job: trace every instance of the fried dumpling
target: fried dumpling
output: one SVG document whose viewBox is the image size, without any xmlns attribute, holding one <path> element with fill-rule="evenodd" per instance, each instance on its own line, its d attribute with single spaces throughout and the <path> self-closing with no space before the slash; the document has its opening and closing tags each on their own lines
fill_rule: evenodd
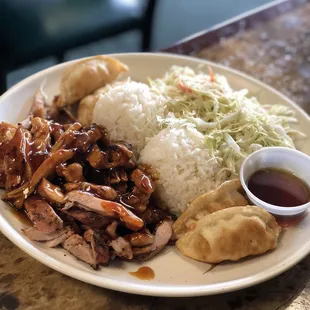
<svg viewBox="0 0 310 310">
<path fill-rule="evenodd" d="M 233 179 L 235 180 L 230 180 L 223 183 L 215 190 L 204 194 L 196 198 L 189 206 L 181 215 L 174 224 L 173 227 L 175 234 L 179 237 L 185 233 L 189 230 L 194 228 L 196 222 L 204 216 L 217 211 L 220 210 L 236 206 L 245 206 L 249 204 L 245 197 L 238 191 L 243 190 L 239 179 Z"/>
<path fill-rule="evenodd" d="M 57 106 L 62 107 L 73 104 L 77 102 L 86 96 L 91 94 L 96 90 L 115 80 L 121 72 L 129 71 L 126 65 L 115 59 L 101 55 L 93 57 L 78 62 L 68 68 L 63 74 L 60 87 L 60 95 L 57 101 Z"/>
<path fill-rule="evenodd" d="M 77 120 L 84 126 L 91 125 L 92 121 L 93 110 L 99 98 L 100 94 L 103 94 L 108 91 L 108 86 L 104 86 L 95 91 L 93 94 L 87 96 L 80 101 L 77 114 Z"/>
<path fill-rule="evenodd" d="M 176 243 L 177 248 L 183 255 L 203 262 L 216 263 L 227 260 L 235 261 L 247 256 L 261 254 L 276 247 L 281 229 L 274 217 L 265 210 L 255 206 L 246 206 L 244 207 L 237 207 L 225 209 L 207 215 L 197 222 L 195 229 L 184 234 Z"/>
<path fill-rule="evenodd" d="M 77 119 L 83 126 L 87 126 L 91 124 L 92 123 L 93 113 L 94 108 L 100 96 L 101 95 L 105 94 L 110 88 L 111 87 L 124 83 L 124 81 L 118 81 L 100 88 L 98 89 L 93 93 L 87 96 L 80 101 L 77 113 Z"/>
</svg>

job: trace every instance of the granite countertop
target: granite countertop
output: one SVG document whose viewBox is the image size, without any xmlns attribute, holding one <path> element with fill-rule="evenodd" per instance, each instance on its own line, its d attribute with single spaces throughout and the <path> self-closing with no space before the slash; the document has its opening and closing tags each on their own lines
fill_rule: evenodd
<svg viewBox="0 0 310 310">
<path fill-rule="evenodd" d="M 0 246 L 1 250 L 0 263 L 0 309 L 134 309 L 203 309 L 240 310 L 244 309 L 261 310 L 279 310 L 284 309 L 299 310 L 310 309 L 310 256 L 285 273 L 269 281 L 244 290 L 215 296 L 191 298 L 165 298 L 131 295 L 100 288 L 72 279 L 45 266 L 23 252 L 0 233 Z M 304 4 L 287 12 L 262 23 L 249 30 L 241 30 L 237 34 L 201 49 L 195 45 L 195 50 L 190 54 L 228 65 L 245 72 L 269 84 L 287 95 L 310 113 L 310 3 L 303 0 Z M 242 29 L 242 20 L 238 27 Z"/>
</svg>

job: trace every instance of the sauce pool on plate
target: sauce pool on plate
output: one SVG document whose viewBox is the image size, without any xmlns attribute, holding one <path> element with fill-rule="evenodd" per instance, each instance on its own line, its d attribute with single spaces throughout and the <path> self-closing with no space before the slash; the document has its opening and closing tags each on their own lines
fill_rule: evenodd
<svg viewBox="0 0 310 310">
<path fill-rule="evenodd" d="M 129 274 L 141 280 L 150 280 L 154 279 L 155 275 L 154 271 L 149 267 L 145 266 L 141 266 L 137 271 L 133 272 L 129 272 Z"/>
<path fill-rule="evenodd" d="M 272 168 L 266 168 L 257 171 L 249 178 L 248 187 L 251 192 L 258 198 L 268 203 L 276 206 L 285 207 L 293 207 L 305 204 L 310 201 L 310 192 L 309 188 L 306 183 L 295 175 L 285 170 Z"/>
<path fill-rule="evenodd" d="M 21 210 L 17 210 L 13 207 L 9 209 L 10 211 L 16 219 L 18 219 L 21 223 L 26 225 L 29 226 L 33 226 L 33 224 L 25 212 L 26 211 Z"/>
</svg>

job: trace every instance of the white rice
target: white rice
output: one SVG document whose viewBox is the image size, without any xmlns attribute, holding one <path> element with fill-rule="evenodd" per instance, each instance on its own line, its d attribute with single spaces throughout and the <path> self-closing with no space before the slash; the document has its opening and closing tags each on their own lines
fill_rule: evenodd
<svg viewBox="0 0 310 310">
<path fill-rule="evenodd" d="M 147 141 L 145 148 L 141 151 L 139 162 L 143 164 L 151 165 L 159 175 L 159 179 L 157 182 L 157 192 L 161 200 L 172 213 L 178 215 L 184 211 L 189 203 L 198 196 L 215 188 L 223 181 L 218 178 L 215 182 L 215 176 L 219 171 L 220 167 L 216 159 L 211 157 L 207 149 L 204 145 L 204 136 L 194 128 L 189 127 L 169 128 L 164 129 Z"/>
<path fill-rule="evenodd" d="M 122 140 L 127 142 L 133 145 L 134 149 L 138 152 L 145 146 L 145 139 L 154 136 L 160 129 L 156 117 L 163 115 L 164 105 L 164 99 L 160 95 L 154 94 L 146 84 L 129 81 L 127 82 L 113 86 L 106 93 L 101 96 L 95 106 L 93 113 L 93 122 L 106 128 L 109 133 L 111 139 L 115 141 Z"/>
</svg>

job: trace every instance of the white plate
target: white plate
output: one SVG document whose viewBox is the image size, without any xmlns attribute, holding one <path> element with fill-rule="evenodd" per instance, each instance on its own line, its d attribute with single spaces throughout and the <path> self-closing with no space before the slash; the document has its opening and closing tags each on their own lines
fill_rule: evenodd
<svg viewBox="0 0 310 310">
<path fill-rule="evenodd" d="M 87 265 L 77 260 L 70 255 L 64 256 L 65 252 L 61 249 L 47 249 L 38 243 L 31 242 L 21 234 L 20 230 L 23 226 L 10 210 L 9 206 L 1 200 L 0 205 L 0 227 L 3 234 L 24 251 L 47 266 L 72 277 L 98 286 L 131 293 L 159 296 L 195 296 L 222 293 L 247 287 L 267 280 L 283 272 L 297 263 L 310 252 L 310 216 L 306 216 L 298 225 L 290 228 L 284 233 L 276 250 L 260 256 L 234 263 L 220 264 L 210 272 L 204 273 L 211 267 L 207 264 L 201 263 L 181 256 L 174 247 L 167 247 L 165 251 L 150 261 L 141 264 L 129 262 L 114 262 L 108 268 L 103 267 L 98 271 L 94 271 Z M 130 69 L 130 74 L 134 79 L 144 81 L 148 76 L 153 78 L 162 76 L 171 65 L 185 65 L 195 68 L 202 63 L 211 66 L 215 72 L 225 75 L 234 88 L 248 88 L 252 94 L 256 95 L 263 104 L 271 104 L 276 103 L 290 106 L 296 113 L 301 130 L 310 136 L 310 120 L 306 113 L 284 96 L 271 88 L 252 78 L 241 73 L 213 63 L 194 58 L 164 54 L 118 54 L 113 56 L 127 64 Z M 58 93 L 58 87 L 62 71 L 72 63 L 64 63 L 38 73 L 24 80 L 12 88 L 0 98 L 0 119 L 15 123 L 21 120 L 27 115 L 30 105 L 29 100 L 44 80 L 46 80 L 45 89 L 50 99 Z M 148 281 L 139 280 L 128 274 L 129 271 L 136 271 L 140 265 L 147 265 L 155 271 L 155 279 Z M 306 139 L 297 145 L 300 150 L 310 155 L 310 140 Z"/>
</svg>

